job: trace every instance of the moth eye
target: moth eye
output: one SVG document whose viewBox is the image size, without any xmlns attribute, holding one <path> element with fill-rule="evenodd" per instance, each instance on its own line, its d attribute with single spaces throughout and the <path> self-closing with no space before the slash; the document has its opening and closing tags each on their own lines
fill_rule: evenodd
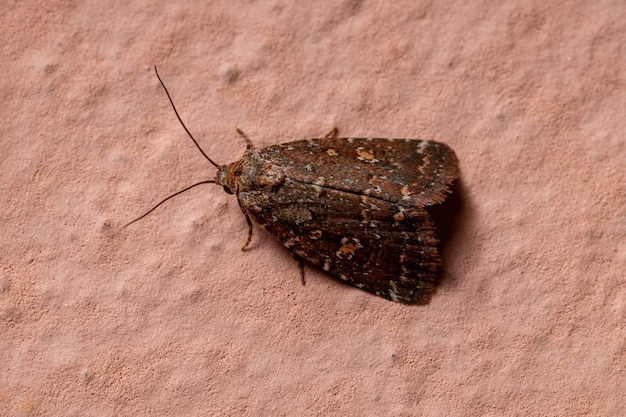
<svg viewBox="0 0 626 417">
<path fill-rule="evenodd" d="M 227 186 L 223 186 L 225 192 L 229 194 L 233 194 L 233 193 L 229 187 Z"/>
</svg>

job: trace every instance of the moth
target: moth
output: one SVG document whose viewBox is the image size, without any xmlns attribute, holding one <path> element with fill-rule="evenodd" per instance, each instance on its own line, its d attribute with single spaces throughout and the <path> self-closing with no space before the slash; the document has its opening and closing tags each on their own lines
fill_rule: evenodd
<svg viewBox="0 0 626 417">
<path fill-rule="evenodd" d="M 222 166 L 207 156 L 184 124 L 155 66 L 155 71 L 180 123 L 201 153 L 217 170 L 216 178 L 197 183 L 165 199 L 132 223 L 144 217 L 170 198 L 201 184 L 213 183 L 223 187 L 226 192 L 235 195 L 248 224 L 248 236 L 242 250 L 251 242 L 253 221 L 269 232 L 298 258 L 303 259 L 345 282 L 386 299 L 405 304 L 424 304 L 428 302 L 435 287 L 441 265 L 435 229 L 426 208 L 443 202 L 458 174 L 458 160 L 453 150 L 445 144 L 426 140 L 373 138 L 336 138 L 336 129 L 322 138 L 295 141 L 252 150 L 251 142 L 241 130 L 237 129 L 248 145 L 242 159 Z"/>
</svg>

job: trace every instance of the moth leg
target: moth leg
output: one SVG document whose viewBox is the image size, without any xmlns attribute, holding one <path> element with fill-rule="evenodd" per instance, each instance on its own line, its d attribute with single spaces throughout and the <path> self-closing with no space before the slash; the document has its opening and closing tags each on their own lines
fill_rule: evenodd
<svg viewBox="0 0 626 417">
<path fill-rule="evenodd" d="M 303 259 L 293 253 L 292 254 L 292 255 L 294 259 L 297 263 L 298 265 L 298 269 L 300 274 L 301 282 L 304 287 L 305 283 L 305 276 L 304 263 Z"/>
<path fill-rule="evenodd" d="M 239 128 L 236 128 L 237 133 L 243 138 L 246 143 L 246 152 L 250 151 L 252 147 L 252 143 L 248 136 Z"/>
<path fill-rule="evenodd" d="M 242 247 L 241 249 L 242 251 L 246 251 L 251 241 L 252 235 L 252 224 L 251 220 L 247 214 L 248 213 L 244 213 L 248 226 L 248 235 L 245 243 Z"/>
<path fill-rule="evenodd" d="M 334 138 L 337 136 L 338 132 L 338 129 L 335 125 L 324 137 L 324 139 Z"/>
<path fill-rule="evenodd" d="M 301 282 L 304 287 L 305 284 L 305 276 L 304 263 L 300 258 L 298 261 L 298 266 L 300 273 Z"/>
<path fill-rule="evenodd" d="M 242 247 L 241 249 L 242 251 L 246 251 L 251 241 L 252 235 L 252 231 L 253 225 L 252 227 L 252 222 L 247 212 L 241 206 L 241 204 L 239 204 L 241 210 L 245 217 L 248 227 L 248 235 L 245 243 Z"/>
</svg>

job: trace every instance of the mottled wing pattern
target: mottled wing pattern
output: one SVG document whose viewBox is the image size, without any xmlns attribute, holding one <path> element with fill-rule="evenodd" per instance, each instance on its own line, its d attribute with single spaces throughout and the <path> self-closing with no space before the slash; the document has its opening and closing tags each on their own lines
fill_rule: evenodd
<svg viewBox="0 0 626 417">
<path fill-rule="evenodd" d="M 447 145 L 432 141 L 406 139 L 356 138 L 325 138 L 297 141 L 268 147 L 254 151 L 263 159 L 284 167 L 285 175 L 293 180 L 358 194 L 374 197 L 405 206 L 416 206 L 423 207 L 442 202 L 452 181 L 457 177 L 458 162 L 455 154 Z"/>
<path fill-rule="evenodd" d="M 240 204 L 254 219 L 294 253 L 333 275 L 358 287 L 393 301 L 410 304 L 427 302 L 433 290 L 440 264 L 434 228 L 425 209 L 418 207 L 405 207 L 385 200 L 322 186 L 316 186 L 286 177 L 282 185 L 273 190 L 253 191 L 244 192 L 239 195 Z"/>
</svg>

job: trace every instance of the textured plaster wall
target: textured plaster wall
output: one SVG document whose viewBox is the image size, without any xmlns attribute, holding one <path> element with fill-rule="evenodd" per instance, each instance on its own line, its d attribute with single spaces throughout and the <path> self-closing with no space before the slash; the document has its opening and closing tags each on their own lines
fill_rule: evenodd
<svg viewBox="0 0 626 417">
<path fill-rule="evenodd" d="M 278 416 L 348 415 L 431 416 L 617 416 L 626 414 L 626 9 L 623 0 L 577 1 L 315 1 L 4 1 L 0 15 L 0 320 L 0 416 L 190 416 L 213 415 Z M 212 185 L 190 191 L 128 229 L 121 226 L 165 196 L 195 181 L 212 178 L 215 170 L 204 161 L 182 131 L 152 70 L 156 63 L 184 119 L 210 156 L 221 163 L 236 161 L 245 148 L 234 127 L 243 128 L 257 147 L 322 135 L 336 124 L 344 136 L 410 137 L 446 141 L 459 155 L 461 174 L 451 212 L 439 219 L 445 269 L 439 289 L 428 306 L 409 308 L 343 285 L 307 266 L 307 286 L 301 286 L 296 263 L 272 237 L 256 228 L 250 252 L 240 253 L 248 229 L 235 199 Z"/>
</svg>

